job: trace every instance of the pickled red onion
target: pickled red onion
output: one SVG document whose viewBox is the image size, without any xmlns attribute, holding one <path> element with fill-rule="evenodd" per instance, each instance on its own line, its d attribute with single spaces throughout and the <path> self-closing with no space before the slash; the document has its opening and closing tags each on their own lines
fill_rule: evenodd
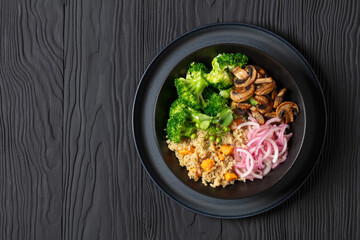
<svg viewBox="0 0 360 240">
<path fill-rule="evenodd" d="M 260 126 L 258 123 L 254 122 L 248 122 L 250 121 L 242 123 L 237 126 L 237 129 L 239 129 L 245 126 L 248 126 L 252 125 L 253 126 L 260 127 Z"/>
<path fill-rule="evenodd" d="M 288 142 L 292 135 L 292 133 L 285 134 L 286 129 L 290 129 L 288 124 L 280 124 L 280 119 L 276 118 L 273 118 L 265 122 L 265 124 L 261 125 L 249 114 L 249 121 L 241 124 L 236 128 L 248 127 L 247 141 L 246 148 L 235 147 L 234 155 L 236 162 L 234 166 L 234 171 L 242 178 L 251 180 L 256 179 L 261 179 L 282 162 L 286 160 L 288 152 Z"/>
</svg>

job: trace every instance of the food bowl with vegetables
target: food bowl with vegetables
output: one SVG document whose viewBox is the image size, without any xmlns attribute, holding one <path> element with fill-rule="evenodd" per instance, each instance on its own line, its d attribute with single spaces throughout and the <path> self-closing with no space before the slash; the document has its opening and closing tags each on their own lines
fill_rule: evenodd
<svg viewBox="0 0 360 240">
<path fill-rule="evenodd" d="M 211 71 L 204 63 L 196 62 L 190 63 L 185 77 L 177 77 L 174 81 L 178 97 L 170 106 L 166 130 L 168 148 L 174 152 L 179 161 L 180 166 L 185 167 L 188 172 L 188 178 L 198 181 L 200 177 L 204 186 L 219 187 L 225 187 L 238 181 L 246 182 L 248 180 L 261 179 L 287 159 L 288 149 L 288 142 L 292 136 L 289 123 L 294 122 L 294 116 L 299 114 L 299 109 L 296 103 L 288 101 L 283 102 L 284 96 L 287 89 L 283 87 L 278 93 L 276 82 L 263 67 L 248 64 L 248 57 L 241 53 L 220 53 L 211 60 Z"/>
<path fill-rule="evenodd" d="M 310 67 L 301 55 L 288 43 L 272 33 L 260 28 L 243 24 L 217 24 L 197 29 L 188 33 L 175 40 L 158 54 L 146 70 L 137 91 L 133 109 L 133 134 L 138 153 L 147 172 L 160 189 L 171 198 L 187 208 L 206 215 L 225 218 L 235 218 L 258 214 L 279 204 L 290 196 L 302 184 L 313 168 L 320 153 L 325 135 L 326 123 L 326 111 L 322 92 L 317 79 Z"/>
</svg>

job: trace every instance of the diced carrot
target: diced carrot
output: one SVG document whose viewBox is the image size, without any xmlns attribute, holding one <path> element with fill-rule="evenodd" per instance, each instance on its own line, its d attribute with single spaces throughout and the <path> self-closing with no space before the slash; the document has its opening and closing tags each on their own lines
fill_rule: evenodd
<svg viewBox="0 0 360 240">
<path fill-rule="evenodd" d="M 238 118 L 233 121 L 237 124 L 235 125 L 238 125 L 242 123 L 242 120 L 239 118 Z"/>
<path fill-rule="evenodd" d="M 192 169 L 191 167 L 189 171 L 192 176 L 193 173 L 194 177 L 194 179 L 196 182 L 199 178 L 201 174 L 201 170 L 199 168 L 193 167 Z"/>
<path fill-rule="evenodd" d="M 217 155 L 220 161 L 221 161 L 225 160 L 225 156 L 222 152 L 218 152 Z"/>
<path fill-rule="evenodd" d="M 229 172 L 227 172 L 226 174 L 225 172 L 225 177 L 226 181 L 232 181 L 237 179 L 237 175 L 233 173 Z"/>
<path fill-rule="evenodd" d="M 205 171 L 210 172 L 213 167 L 215 166 L 215 162 L 211 159 L 208 159 L 204 160 L 201 164 L 201 166 Z"/>
<path fill-rule="evenodd" d="M 194 147 L 190 146 L 190 148 L 188 149 L 185 148 L 178 151 L 181 156 L 185 156 L 185 155 L 194 153 L 195 149 Z"/>
<path fill-rule="evenodd" d="M 230 126 L 230 127 L 232 131 L 236 130 L 238 125 L 242 123 L 242 121 L 239 117 L 238 119 L 234 119 L 231 125 Z"/>
<path fill-rule="evenodd" d="M 234 149 L 233 147 L 225 145 L 221 145 L 219 150 L 224 154 L 227 155 L 229 155 L 233 153 Z"/>
</svg>

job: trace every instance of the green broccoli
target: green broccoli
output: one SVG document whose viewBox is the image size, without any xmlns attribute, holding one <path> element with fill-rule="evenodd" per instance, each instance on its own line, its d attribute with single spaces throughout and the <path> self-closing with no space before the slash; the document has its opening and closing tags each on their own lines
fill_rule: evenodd
<svg viewBox="0 0 360 240">
<path fill-rule="evenodd" d="M 189 90 L 186 83 L 186 79 L 182 78 L 176 78 L 174 81 L 176 89 L 177 89 L 177 93 L 182 102 L 187 105 L 195 109 L 200 110 L 201 108 L 201 103 L 193 93 L 189 91 Z"/>
<path fill-rule="evenodd" d="M 188 121 L 189 115 L 187 112 L 177 112 L 179 113 L 175 113 L 172 117 L 168 119 L 166 131 L 167 131 L 168 139 L 177 143 L 179 143 L 183 137 L 190 137 L 193 132 L 194 132 L 195 128 L 193 124 L 192 124 Z"/>
<path fill-rule="evenodd" d="M 229 89 L 220 90 L 219 95 L 220 93 L 220 96 L 224 97 L 222 98 L 230 99 L 230 93 L 232 89 L 233 91 L 233 88 L 227 88 Z"/>
<path fill-rule="evenodd" d="M 233 80 L 234 76 L 231 71 L 237 66 L 244 67 L 246 66 L 248 59 L 245 55 L 238 53 L 225 53 L 217 55 L 212 61 L 212 69 L 210 73 L 206 75 L 206 79 L 210 85 L 220 90 L 227 89 L 233 85 Z"/>
<path fill-rule="evenodd" d="M 216 116 L 223 108 L 227 107 L 228 100 L 224 98 L 220 95 L 211 89 L 209 88 L 208 88 L 204 91 L 205 105 L 203 105 L 203 112 L 208 115 L 212 116 Z"/>
<path fill-rule="evenodd" d="M 234 77 L 231 72 L 230 73 L 227 69 L 223 70 L 213 68 L 206 78 L 209 84 L 215 88 L 219 90 L 227 89 L 233 85 L 233 79 Z"/>
<path fill-rule="evenodd" d="M 222 53 L 224 54 L 219 54 L 218 56 L 214 58 L 212 64 L 214 69 L 215 68 L 223 70 L 227 69 L 231 71 L 236 67 L 238 66 L 242 68 L 243 68 L 247 65 L 248 59 L 248 57 L 240 53 Z"/>
<path fill-rule="evenodd" d="M 255 106 L 259 103 L 252 97 L 249 98 L 249 103 L 254 106 Z"/>
<path fill-rule="evenodd" d="M 200 77 L 204 79 L 206 74 L 209 73 L 209 69 L 202 63 L 198 63 L 192 62 L 189 67 L 186 78 L 195 78 Z"/>
<path fill-rule="evenodd" d="M 204 89 L 208 86 L 208 82 L 205 79 L 205 75 L 207 74 L 208 70 L 204 64 L 200 63 L 191 63 L 186 78 L 179 78 L 175 79 L 175 85 L 179 98 L 187 105 L 197 110 L 201 110 L 201 105 L 205 103 L 202 95 Z"/>
<path fill-rule="evenodd" d="M 169 118 L 170 118 L 176 114 L 176 113 L 180 112 L 185 111 L 186 107 L 187 107 L 185 103 L 180 99 L 176 99 L 172 104 L 170 107 L 169 114 Z"/>
<path fill-rule="evenodd" d="M 187 107 L 186 111 L 189 115 L 189 120 L 197 125 L 199 129 L 205 130 L 208 128 L 214 119 L 213 117 L 202 113 L 197 111 L 196 110 L 189 107 Z"/>
</svg>

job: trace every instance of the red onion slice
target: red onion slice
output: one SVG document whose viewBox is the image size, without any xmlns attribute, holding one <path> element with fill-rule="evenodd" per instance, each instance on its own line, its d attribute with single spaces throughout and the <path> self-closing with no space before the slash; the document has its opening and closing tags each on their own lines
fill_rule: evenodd
<svg viewBox="0 0 360 240">
<path fill-rule="evenodd" d="M 237 127 L 237 129 L 239 129 L 246 126 L 252 126 L 259 127 L 260 125 L 258 123 L 254 122 L 246 122 L 239 124 Z"/>
<path fill-rule="evenodd" d="M 279 164 L 287 159 L 288 150 L 287 148 L 289 140 L 293 134 L 291 133 L 285 134 L 286 130 L 290 128 L 288 124 L 279 124 L 280 119 L 276 118 L 273 118 L 267 121 L 263 125 L 259 125 L 256 121 L 256 119 L 249 115 L 249 121 L 241 124 L 236 128 L 248 127 L 248 132 L 247 134 L 248 142 L 245 149 L 241 148 L 235 146 L 234 156 L 236 164 L 234 166 L 234 172 L 242 178 L 253 181 L 253 179 L 261 179 L 273 169 L 277 167 Z"/>
<path fill-rule="evenodd" d="M 276 122 L 280 122 L 282 120 L 278 118 L 272 118 L 268 120 L 264 125 L 269 125 Z"/>
<path fill-rule="evenodd" d="M 245 159 L 247 170 L 246 168 L 246 172 L 242 173 L 241 173 L 240 177 L 243 178 L 247 176 L 253 171 L 254 165 L 254 159 L 252 155 L 245 149 L 239 148 L 238 149 L 237 147 L 236 152 L 240 153 L 241 152 L 247 155 L 246 159 Z"/>
</svg>

